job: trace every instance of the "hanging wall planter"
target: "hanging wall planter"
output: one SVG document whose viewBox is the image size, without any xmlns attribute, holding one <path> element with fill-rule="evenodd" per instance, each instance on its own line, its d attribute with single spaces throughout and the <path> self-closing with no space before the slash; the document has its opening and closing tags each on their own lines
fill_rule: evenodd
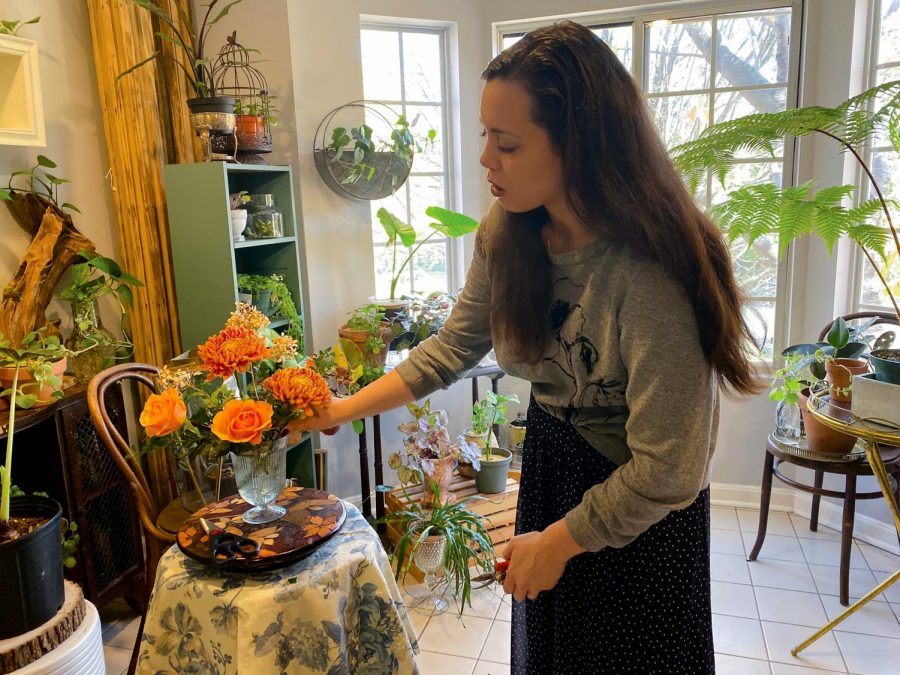
<svg viewBox="0 0 900 675">
<path fill-rule="evenodd" d="M 415 138 L 404 115 L 399 115 L 396 122 L 390 122 L 395 112 L 387 106 L 372 101 L 353 101 L 333 109 L 321 121 L 316 131 L 314 146 L 314 158 L 316 167 L 325 184 L 338 195 L 362 201 L 371 201 L 386 198 L 398 190 L 407 181 L 416 150 L 420 149 L 421 144 L 433 141 L 435 131 L 431 130 L 420 139 Z M 374 117 L 377 124 L 391 130 L 389 139 L 382 138 L 365 123 L 349 129 L 334 124 L 337 114 L 354 109 Z"/>
</svg>

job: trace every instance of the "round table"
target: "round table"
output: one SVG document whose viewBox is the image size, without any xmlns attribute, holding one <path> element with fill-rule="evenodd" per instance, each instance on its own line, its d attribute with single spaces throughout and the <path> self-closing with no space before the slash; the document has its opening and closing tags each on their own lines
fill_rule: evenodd
<svg viewBox="0 0 900 675">
<path fill-rule="evenodd" d="M 892 489 L 882 453 L 882 448 L 900 448 L 900 431 L 856 416 L 850 410 L 829 403 L 825 391 L 811 392 L 807 405 L 809 412 L 827 427 L 861 439 L 865 445 L 866 457 L 877 480 L 882 493 L 891 511 L 898 534 L 900 534 L 900 507 Z M 814 642 L 888 588 L 900 578 L 899 569 L 838 616 L 803 642 L 791 650 L 794 656 Z"/>
<path fill-rule="evenodd" d="M 255 574 L 231 573 L 197 562 L 173 546 L 161 557 L 146 617 L 137 668 L 137 673 L 180 672 L 215 672 L 221 675 L 276 673 L 297 674 L 339 672 L 415 672 L 416 639 L 385 552 L 374 530 L 354 506 L 344 501 L 347 516 L 343 528 L 304 559 L 284 567 Z"/>
</svg>

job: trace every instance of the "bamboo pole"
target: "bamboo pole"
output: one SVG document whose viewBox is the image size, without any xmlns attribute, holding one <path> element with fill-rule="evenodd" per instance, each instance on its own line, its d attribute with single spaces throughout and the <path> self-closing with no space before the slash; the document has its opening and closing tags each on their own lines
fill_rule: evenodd
<svg viewBox="0 0 900 675">
<path fill-rule="evenodd" d="M 162 170 L 167 162 L 192 162 L 194 154 L 185 102 L 185 86 L 182 78 L 175 75 L 176 65 L 169 59 L 158 59 L 119 79 L 120 74 L 161 47 L 150 12 L 124 0 L 87 0 L 97 81 L 106 143 L 112 178 L 113 199 L 122 266 L 145 282 L 145 288 L 135 293 L 131 329 L 136 361 L 163 365 L 181 350 Z M 165 504 L 174 497 L 169 482 L 171 455 L 155 453 L 149 459 L 150 485 L 158 504 Z M 190 18 L 190 0 L 161 0 L 161 6 L 178 18 L 180 9 Z"/>
</svg>

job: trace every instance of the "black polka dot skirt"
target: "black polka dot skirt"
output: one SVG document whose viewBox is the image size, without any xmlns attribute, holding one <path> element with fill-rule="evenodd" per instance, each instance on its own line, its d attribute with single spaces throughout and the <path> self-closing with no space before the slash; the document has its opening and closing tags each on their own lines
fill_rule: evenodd
<svg viewBox="0 0 900 675">
<path fill-rule="evenodd" d="M 557 586 L 534 600 L 512 603 L 512 672 L 517 675 L 611 674 L 626 673 L 691 674 L 715 673 L 711 617 L 709 535 L 709 492 L 708 488 L 686 509 L 673 512 L 625 547 L 582 554 L 570 560 Z M 617 466 L 588 444 L 570 423 L 561 421 L 540 409 L 533 400 L 529 408 L 515 534 L 541 530 L 559 519 L 580 502 L 585 491 L 608 478 Z"/>
</svg>

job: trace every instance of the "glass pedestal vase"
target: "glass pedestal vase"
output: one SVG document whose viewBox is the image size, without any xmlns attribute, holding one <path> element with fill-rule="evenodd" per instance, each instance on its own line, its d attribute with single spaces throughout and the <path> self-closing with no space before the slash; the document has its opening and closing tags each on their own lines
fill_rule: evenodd
<svg viewBox="0 0 900 675">
<path fill-rule="evenodd" d="M 270 522 L 282 517 L 286 512 L 284 508 L 273 504 L 285 486 L 286 468 L 286 437 L 262 444 L 252 452 L 239 455 L 230 452 L 238 492 L 242 498 L 255 507 L 243 514 L 243 521 L 252 524 L 261 524 Z"/>
<path fill-rule="evenodd" d="M 442 535 L 426 537 L 419 545 L 414 555 L 413 560 L 420 570 L 425 573 L 424 582 L 427 590 L 426 594 L 416 599 L 412 604 L 412 608 L 420 612 L 432 615 L 441 614 L 448 609 L 449 604 L 445 598 L 434 592 L 440 582 L 436 574 L 443 566 L 446 547 L 446 537 Z"/>
<path fill-rule="evenodd" d="M 77 301 L 71 302 L 73 322 L 73 331 L 65 342 L 65 346 L 74 352 L 69 361 L 75 378 L 78 383 L 87 383 L 94 375 L 115 363 L 115 337 L 100 321 L 95 300 L 81 302 Z"/>
</svg>

